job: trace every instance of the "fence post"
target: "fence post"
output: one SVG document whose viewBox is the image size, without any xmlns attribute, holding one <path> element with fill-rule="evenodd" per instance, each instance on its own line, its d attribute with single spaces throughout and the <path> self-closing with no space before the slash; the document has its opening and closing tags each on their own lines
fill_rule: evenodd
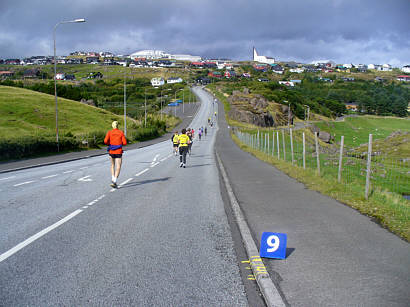
<svg viewBox="0 0 410 307">
<path fill-rule="evenodd" d="M 306 154 L 305 139 L 305 134 L 303 131 L 303 168 L 306 169 Z"/>
<path fill-rule="evenodd" d="M 366 178 L 365 197 L 366 201 L 368 198 L 369 191 L 370 187 L 370 180 L 371 166 L 371 162 L 372 144 L 372 134 L 369 134 L 368 154 L 367 161 L 367 171 Z"/>
<path fill-rule="evenodd" d="M 285 141 L 285 137 L 284 130 L 282 130 L 282 137 L 283 149 L 284 161 L 286 161 L 286 156 Z"/>
<path fill-rule="evenodd" d="M 320 177 L 320 166 L 319 151 L 318 138 L 318 134 L 319 133 L 315 132 L 315 142 L 316 152 L 317 164 L 317 168 L 318 174 Z"/>
<path fill-rule="evenodd" d="M 257 146 L 259 150 L 259 144 L 260 144 L 259 140 L 261 140 L 259 138 L 260 134 L 259 136 L 260 133 L 258 129 L 257 136 Z"/>
<path fill-rule="evenodd" d="M 267 150 L 266 154 L 269 154 L 270 146 L 269 147 L 270 143 L 269 145 L 270 137 L 269 132 L 267 135 Z"/>
<path fill-rule="evenodd" d="M 275 131 L 273 131 L 272 138 L 272 156 L 274 156 L 275 142 Z"/>
<path fill-rule="evenodd" d="M 280 150 L 279 146 L 280 148 L 279 141 L 279 133 L 277 130 L 276 134 L 277 138 L 277 156 L 279 160 L 280 158 Z"/>
<path fill-rule="evenodd" d="M 292 166 L 294 163 L 294 156 L 293 141 L 293 137 L 292 130 L 290 127 L 290 140 L 291 148 L 291 152 Z"/>
<path fill-rule="evenodd" d="M 340 151 L 339 159 L 338 176 L 338 181 L 340 184 L 341 180 L 341 176 L 342 162 L 343 154 L 344 140 L 344 136 L 341 136 L 341 140 Z"/>
</svg>

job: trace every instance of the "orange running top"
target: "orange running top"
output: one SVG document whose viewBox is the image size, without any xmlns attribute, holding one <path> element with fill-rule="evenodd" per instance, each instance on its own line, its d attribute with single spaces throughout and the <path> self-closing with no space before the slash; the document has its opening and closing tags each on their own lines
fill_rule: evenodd
<svg viewBox="0 0 410 307">
<path fill-rule="evenodd" d="M 109 131 L 108 131 L 105 137 L 104 142 L 105 144 L 110 145 L 121 145 L 125 146 L 127 143 L 126 139 L 123 132 L 121 130 L 117 129 L 113 129 Z M 109 150 L 110 155 L 111 154 L 122 154 L 123 152 L 122 148 L 118 148 L 120 149 L 113 150 Z"/>
</svg>

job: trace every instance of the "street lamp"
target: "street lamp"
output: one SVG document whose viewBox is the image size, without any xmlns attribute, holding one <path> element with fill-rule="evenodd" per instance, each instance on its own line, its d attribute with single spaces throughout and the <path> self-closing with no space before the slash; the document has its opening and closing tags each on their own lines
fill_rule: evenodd
<svg viewBox="0 0 410 307">
<path fill-rule="evenodd" d="M 56 125 L 56 135 L 57 149 L 59 153 L 59 139 L 58 120 L 58 106 L 57 95 L 56 76 L 56 70 L 57 66 L 56 59 L 56 31 L 57 27 L 61 24 L 68 23 L 80 23 L 85 22 L 85 19 L 74 19 L 76 20 L 67 21 L 63 21 L 56 24 L 53 31 L 54 49 L 54 77 L 55 97 L 55 105 Z"/>
</svg>

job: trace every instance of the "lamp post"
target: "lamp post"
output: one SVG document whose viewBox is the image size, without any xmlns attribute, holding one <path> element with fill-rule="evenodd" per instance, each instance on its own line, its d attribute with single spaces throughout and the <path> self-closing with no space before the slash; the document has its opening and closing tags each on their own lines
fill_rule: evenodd
<svg viewBox="0 0 410 307">
<path fill-rule="evenodd" d="M 57 23 L 54 27 L 53 33 L 54 49 L 54 79 L 55 99 L 55 106 L 56 126 L 56 135 L 57 149 L 59 153 L 59 138 L 58 119 L 58 104 L 57 95 L 56 76 L 57 72 L 56 71 L 57 66 L 56 59 L 56 31 L 57 27 L 61 24 L 68 23 L 80 23 L 85 22 L 85 19 L 77 19 L 69 21 L 64 21 Z"/>
<path fill-rule="evenodd" d="M 124 72 L 124 135 L 127 136 L 127 131 L 126 114 L 126 69 Z"/>
</svg>

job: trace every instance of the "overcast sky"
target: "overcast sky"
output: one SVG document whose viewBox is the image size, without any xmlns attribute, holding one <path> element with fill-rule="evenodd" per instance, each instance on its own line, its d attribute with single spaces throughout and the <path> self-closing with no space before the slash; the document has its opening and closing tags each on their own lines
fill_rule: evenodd
<svg viewBox="0 0 410 307">
<path fill-rule="evenodd" d="M 330 59 L 338 63 L 391 64 L 395 66 L 410 65 L 410 0 L 171 0 L 26 0 L 0 0 L 0 58 L 20 58 L 36 55 L 53 55 L 53 28 L 60 21 L 85 18 L 87 23 L 61 24 L 57 29 L 57 55 L 64 55 L 77 50 L 90 51 L 108 51 L 118 54 L 128 54 L 145 49 L 157 49 L 172 53 L 197 55 L 210 58 L 229 58 L 235 60 L 251 60 L 253 45 L 257 48 L 259 54 L 269 56 L 281 61 L 295 61 L 307 63 L 316 60 Z"/>
</svg>

